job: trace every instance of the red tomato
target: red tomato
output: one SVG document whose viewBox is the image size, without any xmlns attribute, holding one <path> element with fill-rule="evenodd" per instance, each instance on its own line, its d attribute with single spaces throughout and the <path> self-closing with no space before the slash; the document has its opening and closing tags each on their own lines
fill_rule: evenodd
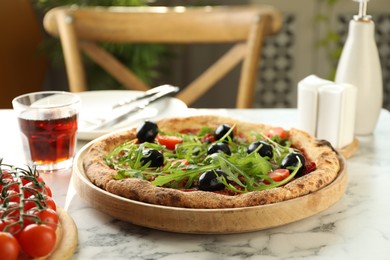
<svg viewBox="0 0 390 260">
<path fill-rule="evenodd" d="M 176 165 L 174 166 L 179 167 L 184 166 L 189 164 L 188 160 L 186 159 L 179 159 L 177 160 L 173 160 L 171 163 L 171 165 Z"/>
<path fill-rule="evenodd" d="M 42 182 L 44 181 L 42 177 L 40 176 L 23 176 L 21 179 L 23 185 L 27 185 L 26 184 L 33 181 L 33 179 L 41 183 Z"/>
<path fill-rule="evenodd" d="M 6 196 L 8 202 L 11 202 L 20 203 L 20 197 L 19 195 L 20 193 L 14 190 L 8 190 Z"/>
<path fill-rule="evenodd" d="M 7 180 L 2 180 L 9 183 L 8 184 L 2 184 L 1 187 L 2 189 L 1 190 L 7 185 L 9 185 L 6 188 L 7 191 L 15 191 L 19 193 L 20 192 L 20 188 L 18 183 L 14 183 L 12 184 L 8 182 L 13 182 L 13 180 L 9 179 L 5 179 Z"/>
<path fill-rule="evenodd" d="M 0 232 L 0 259 L 5 260 L 16 260 L 19 254 L 19 245 L 17 239 L 9 233 L 7 232 Z"/>
<path fill-rule="evenodd" d="M 180 137 L 176 136 L 169 136 L 159 135 L 158 133 L 157 137 L 157 141 L 158 139 L 159 144 L 164 145 L 167 149 L 172 150 L 174 150 L 176 145 L 182 143 L 183 141 L 184 140 Z"/>
<path fill-rule="evenodd" d="M 56 211 L 56 204 L 53 198 L 48 196 L 44 196 L 42 200 L 42 198 L 38 198 L 34 195 L 33 195 L 28 198 L 29 199 L 24 201 L 24 211 L 26 212 L 30 209 L 37 207 L 49 208 L 55 211 Z M 39 199 L 39 203 L 38 201 Z"/>
<path fill-rule="evenodd" d="M 14 219 L 9 219 L 5 221 L 3 221 L 1 222 L 0 227 L 2 230 L 2 231 L 7 232 L 15 236 L 21 231 L 21 227 L 19 222 L 18 222 Z"/>
<path fill-rule="evenodd" d="M 201 142 L 205 143 L 204 142 L 210 143 L 215 142 L 215 136 L 213 134 L 209 133 L 206 134 L 206 135 L 202 137 Z"/>
<path fill-rule="evenodd" d="M 0 220 L 0 232 L 2 232 L 6 226 L 7 225 L 5 221 L 4 220 Z"/>
<path fill-rule="evenodd" d="M 276 170 L 269 173 L 268 176 L 273 180 L 279 182 L 283 180 L 289 176 L 290 174 L 289 170 L 287 169 L 276 169 Z M 271 183 L 267 180 L 265 180 L 264 183 L 269 184 Z"/>
<path fill-rule="evenodd" d="M 4 211 L 3 215 L 8 217 L 6 218 L 8 219 L 19 219 L 20 214 L 20 210 L 19 208 L 20 204 L 16 202 L 9 202 L 6 208 Z"/>
<path fill-rule="evenodd" d="M 20 233 L 19 238 L 19 242 L 22 249 L 26 254 L 33 258 L 38 257 L 42 257 L 48 255 L 53 249 L 56 242 L 56 234 L 54 230 L 50 227 L 44 224 L 32 224 L 25 227 Z"/>
<path fill-rule="evenodd" d="M 25 201 L 24 202 L 24 211 L 26 212 L 31 209 L 37 207 L 37 202 L 36 202 L 33 200 L 27 200 Z M 33 197 L 35 200 L 35 196 L 30 196 L 31 199 Z"/>
<path fill-rule="evenodd" d="M 54 230 L 56 230 L 59 221 L 57 213 L 53 210 L 48 208 L 44 209 L 33 208 L 26 213 L 29 215 L 33 215 L 39 218 L 41 222 L 41 224 L 44 224 L 50 227 Z M 25 225 L 29 225 L 35 223 L 35 218 L 31 217 L 25 217 L 24 221 Z"/>
<path fill-rule="evenodd" d="M 44 201 L 46 205 L 46 207 L 47 207 L 55 211 L 56 211 L 57 207 L 56 209 L 56 204 L 54 200 L 51 196 L 45 196 Z"/>
<path fill-rule="evenodd" d="M 43 201 L 41 197 L 37 197 L 34 195 L 32 195 L 28 198 L 29 199 L 24 201 L 24 211 L 26 211 L 30 209 L 38 206 L 37 201 L 39 200 L 42 207 L 53 209 L 55 212 L 56 210 L 56 203 L 53 198 L 47 195 L 45 196 L 43 196 Z"/>
<path fill-rule="evenodd" d="M 281 127 L 275 127 L 271 129 L 266 132 L 266 136 L 270 138 L 272 138 L 274 136 L 278 136 L 282 139 L 285 139 L 286 137 L 286 131 Z"/>
<path fill-rule="evenodd" d="M 35 182 L 29 182 L 25 185 L 24 186 L 24 197 L 27 198 L 31 196 L 31 195 L 35 195 L 37 192 L 42 193 L 45 195 L 52 197 L 52 192 L 49 186 L 48 186 L 41 182 L 38 186 Z"/>
</svg>

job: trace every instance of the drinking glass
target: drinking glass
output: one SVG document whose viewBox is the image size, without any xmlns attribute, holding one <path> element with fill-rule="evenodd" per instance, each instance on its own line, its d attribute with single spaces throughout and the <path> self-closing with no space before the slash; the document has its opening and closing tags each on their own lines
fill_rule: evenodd
<svg viewBox="0 0 390 260">
<path fill-rule="evenodd" d="M 70 168 L 73 164 L 73 160 L 76 144 L 76 135 L 78 123 L 78 114 L 81 104 L 80 98 L 76 95 L 68 92 L 60 91 L 41 91 L 22 95 L 13 99 L 12 104 L 17 116 L 26 159 L 30 163 L 36 166 L 37 170 L 50 171 Z"/>
</svg>

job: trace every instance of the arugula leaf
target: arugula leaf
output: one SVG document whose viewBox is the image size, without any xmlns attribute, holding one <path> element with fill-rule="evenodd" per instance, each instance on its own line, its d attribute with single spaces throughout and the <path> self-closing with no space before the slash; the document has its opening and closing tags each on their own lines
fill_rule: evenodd
<svg viewBox="0 0 390 260">
<path fill-rule="evenodd" d="M 248 144 L 246 139 L 236 136 L 233 141 L 228 134 L 237 126 L 234 125 L 229 132 L 224 135 L 221 140 L 227 142 L 232 152 L 231 156 L 222 153 L 208 155 L 207 150 L 210 144 L 202 141 L 203 136 L 214 132 L 210 127 L 202 127 L 198 134 L 188 133 L 179 133 L 175 135 L 182 137 L 184 142 L 177 145 L 175 151 L 169 150 L 162 146 L 156 143 L 147 143 L 137 144 L 135 140 L 123 143 L 106 155 L 105 160 L 107 165 L 119 171 L 113 178 L 117 179 L 130 178 L 128 177 L 150 180 L 152 185 L 187 189 L 195 186 L 201 174 L 210 170 L 220 170 L 226 173 L 225 177 L 217 176 L 218 181 L 224 184 L 227 189 L 237 193 L 267 189 L 283 185 L 290 181 L 295 175 L 300 166 L 295 167 L 289 177 L 280 182 L 273 181 L 268 175 L 269 172 L 279 167 L 281 161 L 286 155 L 294 150 L 288 140 L 283 141 L 270 139 L 262 133 L 249 133 L 247 138 L 252 141 L 265 140 L 273 147 L 273 158 L 264 158 L 259 155 L 257 151 L 247 154 L 247 148 Z M 157 168 L 148 168 L 148 164 L 143 165 L 142 162 L 143 155 L 142 151 L 149 148 L 161 151 L 164 155 L 164 166 Z M 188 162 L 188 165 L 181 165 L 183 160 Z M 265 179 L 270 184 L 264 184 Z"/>
</svg>

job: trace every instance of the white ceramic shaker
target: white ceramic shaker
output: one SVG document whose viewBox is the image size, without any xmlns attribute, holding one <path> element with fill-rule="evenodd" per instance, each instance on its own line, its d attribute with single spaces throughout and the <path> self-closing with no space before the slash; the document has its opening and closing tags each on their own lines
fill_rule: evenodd
<svg viewBox="0 0 390 260">
<path fill-rule="evenodd" d="M 367 0 L 353 0 L 360 2 L 359 10 L 359 14 L 353 17 L 349 24 L 349 30 L 347 39 L 343 49 L 341 57 L 337 68 L 335 82 L 338 83 L 348 83 L 357 87 L 357 97 L 355 123 L 355 135 L 365 135 L 372 134 L 376 126 L 380 111 L 382 106 L 383 92 L 383 85 L 381 68 L 378 51 L 374 36 L 374 23 L 369 15 L 366 16 Z"/>
<path fill-rule="evenodd" d="M 315 75 L 310 75 L 298 82 L 298 99 L 297 103 L 298 117 L 297 119 L 298 123 L 297 128 L 302 130 L 313 136 L 316 136 L 317 128 L 318 106 L 319 108 L 318 92 L 319 88 L 325 85 L 333 84 L 333 82 L 319 77 Z"/>
</svg>

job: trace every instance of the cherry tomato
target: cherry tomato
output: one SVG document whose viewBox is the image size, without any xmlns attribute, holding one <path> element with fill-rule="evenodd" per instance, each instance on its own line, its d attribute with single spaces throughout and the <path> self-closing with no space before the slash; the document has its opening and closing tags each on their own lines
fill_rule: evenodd
<svg viewBox="0 0 390 260">
<path fill-rule="evenodd" d="M 35 181 L 39 182 L 40 183 L 44 181 L 42 177 L 43 176 L 23 176 L 21 179 L 23 185 L 25 185 L 30 182 Z"/>
<path fill-rule="evenodd" d="M 7 232 L 0 232 L 0 259 L 5 260 L 16 260 L 19 254 L 19 245 L 17 239 L 9 233 Z"/>
<path fill-rule="evenodd" d="M 182 143 L 183 141 L 184 140 L 180 137 L 176 136 L 171 136 L 159 135 L 158 133 L 157 138 L 158 142 L 162 145 L 163 145 L 168 149 L 170 150 L 174 150 L 176 145 Z"/>
<path fill-rule="evenodd" d="M 53 210 L 48 208 L 44 209 L 32 208 L 27 213 L 28 215 L 32 215 L 37 217 L 40 219 L 41 223 L 46 225 L 50 227 L 54 230 L 56 230 L 59 221 L 57 213 Z M 24 218 L 24 221 L 25 225 L 29 225 L 34 223 L 37 220 L 33 217 L 28 217 L 28 216 Z"/>
<path fill-rule="evenodd" d="M 55 245 L 56 241 L 56 234 L 54 230 L 50 227 L 44 224 L 31 224 L 24 228 L 20 233 L 19 238 L 19 242 L 22 249 L 25 253 L 31 257 L 42 257 L 48 255 L 53 249 Z"/>
<path fill-rule="evenodd" d="M 14 190 L 8 190 L 6 194 L 6 198 L 8 202 L 11 202 L 20 203 L 20 197 L 19 195 L 20 193 Z"/>
<path fill-rule="evenodd" d="M 44 201 L 46 205 L 46 207 L 47 207 L 55 211 L 56 211 L 57 207 L 56 208 L 56 204 L 54 200 L 51 196 L 45 196 Z"/>
<path fill-rule="evenodd" d="M 1 195 L 5 195 L 4 194 L 2 194 L 7 191 L 15 191 L 19 193 L 20 191 L 19 185 L 18 183 L 14 183 L 12 184 L 8 182 L 13 182 L 13 180 L 9 179 L 7 179 L 8 184 L 2 184 L 2 188 Z M 6 191 L 4 190 L 5 188 L 6 190 Z"/>
<path fill-rule="evenodd" d="M 4 230 L 7 225 L 7 221 L 5 220 L 0 220 L 0 232 L 4 231 Z"/>
<path fill-rule="evenodd" d="M 216 139 L 214 135 L 210 133 L 207 133 L 202 137 L 201 142 L 206 143 L 204 142 L 209 143 L 215 142 Z"/>
<path fill-rule="evenodd" d="M 188 165 L 189 163 L 187 159 L 176 159 L 178 160 L 173 160 L 171 161 L 171 165 L 176 167 L 180 167 Z"/>
<path fill-rule="evenodd" d="M 44 196 L 42 201 L 42 198 L 39 198 L 34 195 L 32 195 L 27 199 L 29 200 L 25 200 L 24 205 L 24 211 L 28 211 L 30 209 L 38 206 L 37 202 L 39 199 L 41 206 L 49 208 L 54 210 L 55 212 L 56 210 L 56 204 L 53 198 L 49 196 Z"/>
<path fill-rule="evenodd" d="M 289 176 L 290 174 L 290 173 L 288 169 L 276 169 L 268 174 L 269 177 L 273 180 L 279 182 L 283 180 Z M 265 184 L 269 184 L 271 183 L 267 180 L 265 180 L 264 182 Z"/>
<path fill-rule="evenodd" d="M 43 194 L 48 195 L 46 196 L 52 197 L 52 191 L 50 187 L 46 185 L 45 184 Z"/>
<path fill-rule="evenodd" d="M 6 218 L 8 219 L 18 219 L 20 215 L 20 204 L 15 202 L 9 202 L 4 209 L 4 211 L 3 215 L 8 217 Z"/>
<path fill-rule="evenodd" d="M 37 207 L 37 202 L 33 200 L 27 200 L 23 202 L 25 203 L 24 204 L 23 207 L 25 212 L 26 212 L 31 209 Z M 31 197 L 29 198 L 34 197 L 35 200 L 35 196 L 29 196 Z"/>
<path fill-rule="evenodd" d="M 52 192 L 49 186 L 46 185 L 42 182 L 40 182 L 38 186 L 35 182 L 30 182 L 25 185 L 24 186 L 24 197 L 27 198 L 31 196 L 32 195 L 36 195 L 37 192 L 42 193 L 48 196 L 52 197 Z"/>
<path fill-rule="evenodd" d="M 19 222 L 16 221 L 18 220 L 12 219 L 7 219 L 9 220 L 2 221 L 0 225 L 0 229 L 1 227 L 2 231 L 7 232 L 15 236 L 19 235 L 18 234 L 22 229 Z"/>
<path fill-rule="evenodd" d="M 278 136 L 282 139 L 285 139 L 286 137 L 286 131 L 281 127 L 275 127 L 270 129 L 266 132 L 266 136 L 270 138 L 275 137 L 273 136 Z"/>
</svg>

